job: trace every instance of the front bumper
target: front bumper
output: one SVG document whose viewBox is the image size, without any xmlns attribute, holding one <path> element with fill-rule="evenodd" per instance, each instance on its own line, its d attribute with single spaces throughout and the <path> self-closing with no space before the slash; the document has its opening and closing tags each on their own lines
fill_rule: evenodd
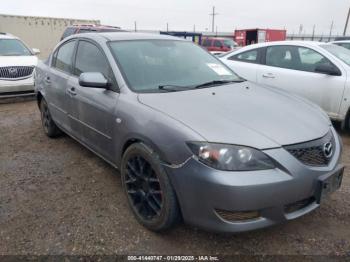
<svg viewBox="0 0 350 262">
<path fill-rule="evenodd" d="M 331 173 L 340 168 L 339 161 L 341 153 L 341 141 L 333 128 L 331 129 L 335 137 L 336 149 L 333 157 L 327 167 L 312 167 L 304 165 L 283 148 L 265 150 L 264 152 L 278 162 L 279 166 L 272 170 L 268 170 L 248 172 L 231 172 L 215 170 L 192 158 L 179 168 L 166 167 L 178 197 L 185 222 L 211 231 L 222 232 L 239 232 L 252 230 L 278 224 L 304 215 L 317 208 L 319 204 L 315 201 L 318 187 L 318 178 L 323 175 Z M 222 217 L 220 211 L 235 212 L 259 212 L 258 218 L 239 221 L 230 221 Z M 290 209 L 292 205 L 297 205 L 302 202 L 306 204 L 301 205 L 299 209 Z"/>
<path fill-rule="evenodd" d="M 16 94 L 27 93 L 34 93 L 34 79 L 33 75 L 25 79 L 15 80 L 1 80 L 0 78 L 0 97 L 2 97 Z"/>
</svg>

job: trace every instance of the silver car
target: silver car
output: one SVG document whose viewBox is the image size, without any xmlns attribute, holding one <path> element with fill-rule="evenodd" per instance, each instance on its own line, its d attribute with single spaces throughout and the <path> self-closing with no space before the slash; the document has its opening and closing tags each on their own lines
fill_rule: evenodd
<svg viewBox="0 0 350 262">
<path fill-rule="evenodd" d="M 340 187 L 344 167 L 339 163 L 342 149 L 341 141 L 326 114 L 316 106 L 284 91 L 260 86 L 243 80 L 216 58 L 200 47 L 190 42 L 168 36 L 134 33 L 89 33 L 82 35 L 74 35 L 59 43 L 46 63 L 39 63 L 36 73 L 37 98 L 41 113 L 44 131 L 50 137 L 55 137 L 63 131 L 121 171 L 122 182 L 130 207 L 138 221 L 150 230 L 159 231 L 169 228 L 182 219 L 187 223 L 209 230 L 223 232 L 240 232 L 266 227 L 302 216 L 317 208 L 329 194 Z"/>
</svg>

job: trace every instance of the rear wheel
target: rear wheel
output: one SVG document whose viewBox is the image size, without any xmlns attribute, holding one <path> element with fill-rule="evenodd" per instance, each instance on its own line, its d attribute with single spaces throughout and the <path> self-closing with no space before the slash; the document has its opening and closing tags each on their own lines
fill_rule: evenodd
<svg viewBox="0 0 350 262">
<path fill-rule="evenodd" d="M 52 118 L 47 104 L 45 100 L 46 99 L 42 99 L 40 103 L 40 107 L 42 124 L 44 131 L 47 136 L 51 138 L 59 136 L 62 132 L 61 131 L 54 122 Z"/>
<path fill-rule="evenodd" d="M 141 143 L 137 143 L 130 146 L 123 155 L 121 173 L 123 186 L 127 196 L 129 204 L 137 220 L 145 227 L 153 231 L 159 231 L 167 229 L 175 225 L 179 221 L 180 215 L 179 209 L 175 193 L 167 175 L 160 162 L 157 154 L 153 152 Z"/>
</svg>

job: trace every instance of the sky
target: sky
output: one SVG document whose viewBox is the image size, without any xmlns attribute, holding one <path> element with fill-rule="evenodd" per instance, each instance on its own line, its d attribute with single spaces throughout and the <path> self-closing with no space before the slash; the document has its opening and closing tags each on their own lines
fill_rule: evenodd
<svg viewBox="0 0 350 262">
<path fill-rule="evenodd" d="M 135 21 L 139 30 L 166 30 L 168 22 L 169 30 L 193 31 L 194 26 L 196 31 L 211 31 L 211 18 L 212 6 L 216 7 L 215 26 L 219 32 L 232 32 L 236 29 L 253 28 L 266 28 L 287 29 L 289 34 L 298 34 L 302 26 L 302 33 L 311 34 L 314 26 L 317 34 L 329 35 L 332 22 L 334 20 L 332 35 L 342 34 L 347 14 L 350 4 L 350 0 L 204 0 L 87 0 L 12 0 L 2 2 L 0 6 L 0 14 L 6 14 L 71 18 L 100 20 L 102 24 L 120 26 L 124 29 L 133 29 Z"/>
</svg>

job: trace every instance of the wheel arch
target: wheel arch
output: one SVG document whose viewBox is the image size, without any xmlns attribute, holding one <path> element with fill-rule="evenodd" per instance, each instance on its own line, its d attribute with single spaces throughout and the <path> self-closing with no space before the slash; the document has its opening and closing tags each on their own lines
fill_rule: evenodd
<svg viewBox="0 0 350 262">
<path fill-rule="evenodd" d="M 41 92 L 39 91 L 36 95 L 37 104 L 40 110 L 40 104 L 43 98 L 43 96 Z"/>
<path fill-rule="evenodd" d="M 128 148 L 132 145 L 136 143 L 141 143 L 145 145 L 151 152 L 155 152 L 159 157 L 162 162 L 168 163 L 167 159 L 163 151 L 150 139 L 142 135 L 136 134 L 131 134 L 126 138 L 122 144 L 121 150 L 118 159 L 118 161 L 119 167 L 124 154 L 127 149 Z"/>
</svg>

